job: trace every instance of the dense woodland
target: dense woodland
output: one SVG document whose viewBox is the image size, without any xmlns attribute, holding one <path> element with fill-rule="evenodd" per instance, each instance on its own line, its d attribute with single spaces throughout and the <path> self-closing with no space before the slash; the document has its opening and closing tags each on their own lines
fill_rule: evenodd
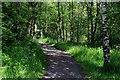
<svg viewBox="0 0 120 80">
<path fill-rule="evenodd" d="M 76 50 L 82 49 L 83 50 L 78 54 L 76 55 L 80 55 L 80 53 L 84 53 L 86 55 L 90 55 L 86 57 L 88 58 L 81 57 L 80 56 L 81 60 L 80 59 L 81 65 L 83 60 L 83 67 L 85 67 L 86 71 L 88 71 L 88 78 L 90 75 L 93 79 L 96 76 L 89 71 L 89 70 L 93 68 L 87 68 L 92 65 L 94 64 L 89 65 L 89 66 L 84 63 L 84 59 L 90 59 L 93 53 L 93 59 L 95 56 L 96 61 L 95 65 L 100 63 L 100 67 L 104 66 L 103 67 L 105 68 L 101 70 L 106 72 L 101 72 L 102 75 L 104 73 L 105 77 L 120 77 L 120 67 L 119 69 L 120 63 L 119 61 L 120 57 L 120 19 L 120 2 L 107 2 L 109 3 L 103 2 L 104 3 L 100 2 L 99 3 L 95 2 L 3 2 L 2 5 L 2 27 L 0 27 L 2 30 L 2 51 L 0 56 L 3 60 L 0 74 L 2 74 L 0 77 L 37 77 L 41 75 L 42 76 L 44 72 L 45 64 L 46 61 L 44 57 L 44 53 L 42 51 L 41 47 L 37 42 L 38 39 L 45 41 L 45 39 L 49 39 L 46 42 L 50 43 L 50 39 L 51 40 L 51 44 L 53 44 L 60 49 L 65 50 L 67 44 L 67 47 L 72 47 L 77 46 Z M 99 79 L 100 75 L 97 75 L 99 71 L 97 71 L 99 67 L 95 67 L 96 74 Z M 111 71 L 111 73 L 110 74 L 106 73 L 107 71 Z M 80 47 L 80 45 L 85 46 L 85 49 L 84 47 Z M 86 51 L 84 50 L 88 50 L 88 52 L 81 52 L 84 51 Z M 111 69 L 114 72 L 112 73 Z M 31 62 L 33 63 L 35 64 L 31 64 Z M 100 52 L 96 52 L 99 51 L 100 49 Z M 75 54 L 78 52 L 74 53 Z M 77 58 L 76 59 L 79 61 Z"/>
</svg>

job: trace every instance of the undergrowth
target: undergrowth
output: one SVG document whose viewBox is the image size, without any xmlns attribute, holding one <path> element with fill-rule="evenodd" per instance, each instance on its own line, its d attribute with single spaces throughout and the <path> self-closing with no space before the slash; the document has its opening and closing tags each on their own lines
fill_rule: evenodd
<svg viewBox="0 0 120 80">
<path fill-rule="evenodd" d="M 3 45 L 3 49 L 1 53 L 3 55 L 0 55 L 0 58 L 2 58 L 2 67 L 0 67 L 0 77 L 3 78 L 38 78 L 42 77 L 43 74 L 45 69 L 45 65 L 46 61 L 45 62 L 45 57 L 41 48 L 40 43 L 39 45 L 36 41 L 32 40 L 29 40 L 22 42 L 12 45 L 8 46 L 10 47 L 4 46 Z"/>
</svg>

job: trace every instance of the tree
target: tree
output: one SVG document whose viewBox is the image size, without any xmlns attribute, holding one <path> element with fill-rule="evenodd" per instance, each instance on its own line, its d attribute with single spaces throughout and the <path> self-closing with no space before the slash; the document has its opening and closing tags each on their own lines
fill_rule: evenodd
<svg viewBox="0 0 120 80">
<path fill-rule="evenodd" d="M 88 31 L 86 32 L 88 32 L 87 36 L 88 34 L 87 39 L 87 43 L 89 46 L 90 42 L 90 28 L 89 30 L 90 26 L 89 23 L 90 25 L 90 14 L 89 16 L 90 12 L 90 8 L 88 7 L 90 7 L 89 3 L 86 3 L 87 11 L 87 19 L 88 25 L 87 23 L 88 27 Z"/>
<path fill-rule="evenodd" d="M 107 2 L 102 2 L 102 25 L 103 39 L 103 46 L 104 60 L 104 67 L 106 71 L 108 68 L 109 63 L 110 65 L 110 50 L 109 41 L 108 28 L 107 15 L 107 10 L 106 5 L 107 7 Z M 105 0 L 105 1 L 106 1 L 107 0 Z"/>
<path fill-rule="evenodd" d="M 71 4 L 72 9 L 72 13 L 71 18 L 72 16 L 71 20 L 71 24 L 70 31 L 70 40 L 73 44 L 74 41 L 73 36 L 74 38 L 73 34 L 74 36 L 74 12 L 73 14 L 74 8 L 74 2 L 72 0 L 72 6 Z"/>
<path fill-rule="evenodd" d="M 62 4 L 61 3 L 61 7 L 62 19 L 61 17 L 62 21 L 62 24 L 61 22 L 62 26 L 62 38 L 64 42 L 65 37 L 64 26 L 65 22 L 64 24 L 64 8 Z"/>
<path fill-rule="evenodd" d="M 61 35 L 59 31 L 60 31 L 60 2 L 58 2 L 58 18 L 57 23 L 58 27 L 57 32 L 58 33 L 57 38 L 57 42 L 60 34 Z"/>
</svg>

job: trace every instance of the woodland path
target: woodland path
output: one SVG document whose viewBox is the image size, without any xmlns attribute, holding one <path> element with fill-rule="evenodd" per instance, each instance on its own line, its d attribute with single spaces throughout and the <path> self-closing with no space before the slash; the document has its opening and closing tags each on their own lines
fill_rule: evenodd
<svg viewBox="0 0 120 80">
<path fill-rule="evenodd" d="M 65 52 L 57 49 L 53 47 L 52 46 L 42 42 L 38 42 L 42 45 L 42 47 L 47 59 L 47 69 L 43 77 L 43 79 L 55 78 L 59 79 L 57 78 L 61 79 L 66 80 L 85 80 L 85 75 L 83 69 L 81 68 L 80 67 L 79 63 L 76 62 L 73 57 L 72 57 Z"/>
</svg>

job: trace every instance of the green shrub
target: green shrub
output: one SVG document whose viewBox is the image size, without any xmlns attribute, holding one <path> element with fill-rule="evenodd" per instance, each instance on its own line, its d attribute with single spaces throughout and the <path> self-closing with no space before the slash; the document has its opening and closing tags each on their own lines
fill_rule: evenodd
<svg viewBox="0 0 120 80">
<path fill-rule="evenodd" d="M 45 66 L 45 57 L 42 51 L 40 44 L 39 45 L 36 41 L 30 40 L 29 40 L 24 42 L 23 42 L 12 45 L 3 49 L 2 58 L 2 65 L 4 65 L 0 68 L 3 68 L 2 73 L 3 73 L 2 77 L 7 78 L 38 78 L 42 76 L 44 72 Z"/>
</svg>

